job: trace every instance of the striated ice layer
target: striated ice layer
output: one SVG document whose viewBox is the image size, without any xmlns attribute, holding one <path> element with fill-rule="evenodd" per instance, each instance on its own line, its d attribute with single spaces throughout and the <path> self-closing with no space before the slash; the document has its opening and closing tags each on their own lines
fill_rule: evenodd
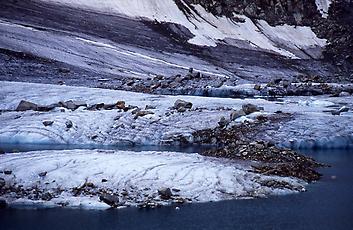
<svg viewBox="0 0 353 230">
<path fill-rule="evenodd" d="M 289 193 L 294 191 L 284 188 L 280 189 L 262 186 L 261 182 L 270 180 L 283 182 L 297 188 L 302 188 L 306 183 L 298 179 L 282 177 L 260 175 L 249 171 L 250 166 L 246 164 L 228 160 L 206 157 L 195 154 L 189 154 L 170 152 L 141 152 L 97 150 L 68 150 L 64 151 L 47 151 L 7 154 L 0 156 L 0 171 L 11 170 L 11 175 L 1 175 L 5 180 L 7 185 L 21 185 L 23 189 L 36 189 L 43 192 L 51 192 L 56 195 L 49 201 L 29 200 L 24 196 L 17 198 L 8 193 L 4 195 L 10 204 L 32 204 L 54 206 L 65 203 L 67 206 L 87 208 L 107 208 L 108 206 L 99 201 L 99 194 L 83 195 L 73 195 L 72 189 L 81 186 L 87 182 L 93 183 L 96 189 L 108 190 L 118 193 L 125 190 L 130 198 L 125 201 L 124 205 L 135 205 L 147 199 L 158 200 L 158 190 L 162 188 L 174 189 L 173 194 L 183 198 L 187 198 L 194 202 L 204 202 L 238 198 L 244 198 Z M 46 176 L 38 176 L 45 171 Z M 54 193 L 60 188 L 61 193 Z"/>
</svg>

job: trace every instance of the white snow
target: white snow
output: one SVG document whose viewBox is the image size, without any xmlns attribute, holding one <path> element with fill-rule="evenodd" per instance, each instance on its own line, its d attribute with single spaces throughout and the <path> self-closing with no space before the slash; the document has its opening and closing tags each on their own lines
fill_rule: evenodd
<svg viewBox="0 0 353 230">
<path fill-rule="evenodd" d="M 226 17 L 217 17 L 208 12 L 199 5 L 193 5 L 194 10 L 185 4 L 185 6 L 191 11 L 191 15 L 185 15 L 178 7 L 173 0 L 133 0 L 129 1 L 121 0 L 106 0 L 102 1 L 92 0 L 42 0 L 42 1 L 68 5 L 85 9 L 114 14 L 123 15 L 139 19 L 155 20 L 159 22 L 168 22 L 182 25 L 189 29 L 195 37 L 189 40 L 190 43 L 203 46 L 216 46 L 218 42 L 230 40 L 236 40 L 229 43 L 243 48 L 252 49 L 256 48 L 292 58 L 308 58 L 305 53 L 301 52 L 300 49 L 314 48 L 320 48 L 325 46 L 326 40 L 322 39 L 318 39 L 309 27 L 292 27 L 287 25 L 272 27 L 268 25 L 265 21 L 261 21 L 262 29 L 258 28 L 249 18 L 239 15 L 236 16 L 245 19 L 245 23 L 238 23 Z"/>
<path fill-rule="evenodd" d="M 332 0 L 315 0 L 315 2 L 319 11 L 322 15 L 322 17 L 327 18 L 328 14 L 329 8 L 332 2 Z"/>
<path fill-rule="evenodd" d="M 46 192 L 54 192 L 57 188 L 61 188 L 62 192 L 49 202 L 37 201 L 31 201 L 23 197 L 19 199 L 14 198 L 11 194 L 5 195 L 10 204 L 27 204 L 46 205 L 52 207 L 65 202 L 69 207 L 94 208 L 107 208 L 108 206 L 100 202 L 98 195 L 87 196 L 81 194 L 75 198 L 71 192 L 73 188 L 82 186 L 86 182 L 92 182 L 96 187 L 96 192 L 100 189 L 113 191 L 119 193 L 125 190 L 131 199 L 127 199 L 120 196 L 120 202 L 124 201 L 125 205 L 135 205 L 145 200 L 158 198 L 157 190 L 165 187 L 179 189 L 181 192 L 172 192 L 184 198 L 189 198 L 194 202 L 204 202 L 228 199 L 262 196 L 274 194 L 283 194 L 293 192 L 286 189 L 275 189 L 262 186 L 258 183 L 265 180 L 272 180 L 285 181 L 299 188 L 307 184 L 301 180 L 272 176 L 265 176 L 249 172 L 250 166 L 245 164 L 228 160 L 205 157 L 195 154 L 189 154 L 169 152 L 141 152 L 98 150 L 67 150 L 65 151 L 43 151 L 0 155 L 0 171 L 7 170 L 12 170 L 12 174 L 3 176 L 7 185 L 22 185 L 24 189 L 35 187 Z M 39 177 L 38 173 L 47 172 L 46 177 Z M 108 182 L 101 182 L 105 178 Z"/>
</svg>

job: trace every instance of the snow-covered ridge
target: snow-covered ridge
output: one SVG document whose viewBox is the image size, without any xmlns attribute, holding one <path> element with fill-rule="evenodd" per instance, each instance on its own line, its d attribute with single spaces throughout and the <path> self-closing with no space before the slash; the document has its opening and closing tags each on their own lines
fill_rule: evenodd
<svg viewBox="0 0 353 230">
<path fill-rule="evenodd" d="M 293 192 L 288 189 L 277 189 L 264 186 L 260 183 L 271 180 L 275 181 L 286 182 L 295 188 L 302 188 L 306 183 L 298 179 L 282 177 L 260 175 L 249 171 L 250 166 L 243 163 L 201 156 L 197 154 L 189 154 L 169 152 L 141 152 L 86 150 L 71 150 L 69 151 L 47 151 L 0 155 L 0 171 L 8 170 L 12 171 L 10 175 L 1 175 L 5 180 L 8 186 L 22 185 L 24 189 L 36 188 L 43 194 L 48 193 L 52 194 L 46 201 L 29 199 L 25 196 L 19 200 L 10 194 L 3 195 L 10 204 L 44 204 L 48 206 L 59 206 L 64 204 L 70 207 L 93 208 L 110 208 L 104 203 L 99 201 L 99 191 L 110 191 L 117 195 L 122 206 L 132 206 L 143 203 L 147 200 L 161 202 L 157 192 L 161 188 L 178 189 L 172 192 L 176 197 L 187 198 L 194 202 L 204 202 L 228 199 L 264 196 L 274 194 L 283 194 Z M 81 186 L 87 182 L 92 183 L 95 187 L 91 189 L 92 195 L 83 194 L 77 195 L 72 193 L 73 189 Z M 126 195 L 118 195 L 124 191 Z M 62 192 L 57 192 L 59 187 Z M 44 176 L 39 176 L 45 172 Z"/>
<path fill-rule="evenodd" d="M 246 22 L 236 22 L 226 17 L 217 17 L 208 12 L 202 7 L 194 4 L 192 9 L 185 4 L 185 7 L 189 8 L 191 15 L 186 15 L 181 11 L 173 0 L 133 0 L 129 1 L 121 0 L 106 0 L 102 1 L 92 0 L 41 0 L 41 1 L 67 5 L 106 13 L 123 15 L 129 17 L 147 20 L 154 20 L 160 22 L 166 22 L 179 24 L 184 26 L 191 31 L 194 36 L 188 43 L 204 46 L 216 46 L 218 42 L 222 42 L 242 48 L 262 50 L 293 58 L 306 58 L 311 57 L 318 58 L 322 54 L 316 50 L 325 46 L 326 40 L 318 38 L 309 27 L 296 27 L 287 25 L 272 27 L 266 22 L 262 20 L 255 22 L 245 16 L 237 15 L 238 18 L 243 18 Z"/>
</svg>

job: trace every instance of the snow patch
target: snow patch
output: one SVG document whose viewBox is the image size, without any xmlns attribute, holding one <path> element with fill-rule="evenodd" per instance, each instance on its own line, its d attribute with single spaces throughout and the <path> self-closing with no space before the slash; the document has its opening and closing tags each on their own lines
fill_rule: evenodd
<svg viewBox="0 0 353 230">
<path fill-rule="evenodd" d="M 327 18 L 328 16 L 328 14 L 329 8 L 332 2 L 332 0 L 315 0 L 315 2 L 319 11 L 322 15 L 322 17 Z"/>
</svg>

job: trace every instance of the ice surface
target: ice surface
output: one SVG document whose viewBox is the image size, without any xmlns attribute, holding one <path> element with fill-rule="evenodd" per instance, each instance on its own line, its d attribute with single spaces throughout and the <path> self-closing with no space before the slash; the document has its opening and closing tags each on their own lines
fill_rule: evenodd
<svg viewBox="0 0 353 230">
<path fill-rule="evenodd" d="M 99 201 L 98 195 L 87 196 L 83 195 L 74 197 L 71 192 L 73 188 L 82 186 L 86 182 L 93 183 L 97 189 L 109 189 L 115 192 L 127 191 L 131 199 L 127 199 L 125 205 L 135 205 L 153 197 L 157 198 L 157 190 L 164 187 L 177 189 L 181 192 L 172 192 L 184 198 L 189 198 L 194 202 L 200 202 L 217 201 L 227 199 L 242 198 L 275 194 L 284 194 L 293 192 L 287 189 L 277 189 L 261 186 L 260 182 L 266 180 L 286 181 L 293 186 L 301 187 L 307 184 L 303 181 L 290 178 L 283 178 L 272 176 L 265 176 L 249 172 L 249 165 L 228 160 L 205 157 L 195 154 L 189 154 L 170 152 L 143 152 L 88 150 L 69 150 L 64 151 L 43 151 L 0 155 L 0 171 L 7 170 L 12 170 L 12 174 L 2 176 L 8 185 L 22 185 L 24 189 L 34 187 L 45 192 L 52 192 L 59 187 L 64 191 L 48 202 L 38 201 L 31 201 L 24 197 L 17 199 L 8 194 L 5 196 L 11 204 L 17 205 L 24 204 L 31 204 L 53 206 L 60 203 L 65 203 L 69 206 L 87 208 L 107 208 L 108 206 Z M 44 178 L 37 175 L 43 172 L 48 172 Z M 105 178 L 108 182 L 101 182 Z"/>
<path fill-rule="evenodd" d="M 346 147 L 352 144 L 353 126 L 352 97 L 330 97 L 326 96 L 310 97 L 286 97 L 279 101 L 269 101 L 262 99 L 244 99 L 216 98 L 185 96 L 170 96 L 154 95 L 114 90 L 27 83 L 5 82 L 0 82 L 0 109 L 7 110 L 14 110 L 21 100 L 26 100 L 39 104 L 47 105 L 61 101 L 74 100 L 83 101 L 90 105 L 98 103 L 115 103 L 120 100 L 124 100 L 127 105 L 137 106 L 143 109 L 149 104 L 157 108 L 149 110 L 155 113 L 135 119 L 131 112 L 122 112 L 115 110 L 88 111 L 81 107 L 75 111 L 69 111 L 61 112 L 59 108 L 51 112 L 37 112 L 33 111 L 19 112 L 4 112 L 0 114 L 0 142 L 21 143 L 91 144 L 122 145 L 146 144 L 151 145 L 172 144 L 177 145 L 184 141 L 193 143 L 193 132 L 204 129 L 217 127 L 222 116 L 229 118 L 232 109 L 240 109 L 245 102 L 255 104 L 265 109 L 262 113 L 269 114 L 279 111 L 293 113 L 293 119 L 282 124 L 278 129 L 266 131 L 257 135 L 261 139 L 268 139 L 287 146 L 299 146 L 291 143 L 307 143 L 307 141 L 317 143 L 317 147 Z M 171 108 L 177 99 L 182 99 L 193 103 L 193 109 L 180 114 Z M 351 109 L 339 116 L 332 115 L 330 111 L 340 109 L 344 105 Z M 252 121 L 258 114 L 252 114 L 235 121 L 237 122 Z M 45 126 L 41 123 L 45 120 L 54 120 L 53 126 Z M 67 129 L 65 123 L 69 120 L 73 122 L 73 128 Z M 315 147 L 315 145 L 300 144 L 303 146 Z M 249 86 L 245 85 L 245 89 Z"/>
</svg>

